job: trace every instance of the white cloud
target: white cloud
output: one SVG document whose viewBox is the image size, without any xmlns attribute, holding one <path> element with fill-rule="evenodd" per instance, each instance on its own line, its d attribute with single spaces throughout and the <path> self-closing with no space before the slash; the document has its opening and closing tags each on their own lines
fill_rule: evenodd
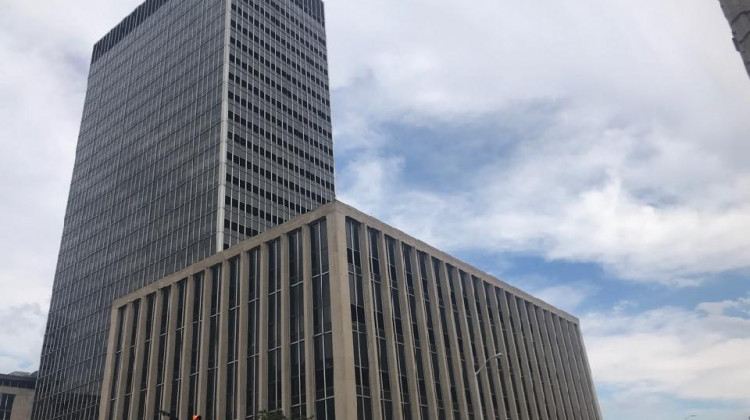
<svg viewBox="0 0 750 420">
<path fill-rule="evenodd" d="M 0 308 L 0 373 L 7 373 L 18 370 L 27 371 L 33 371 L 38 369 L 38 359 L 42 343 L 46 319 L 46 312 L 37 304 L 26 304 L 7 308 Z"/>
<path fill-rule="evenodd" d="M 692 401 L 720 401 L 750 404 L 750 318 L 728 313 L 729 308 L 750 310 L 750 299 L 739 299 L 734 301 L 715 303 L 703 303 L 693 310 L 665 307 L 638 313 L 623 311 L 589 314 L 581 319 L 592 370 L 597 383 L 632 395 L 661 394 Z"/>
<path fill-rule="evenodd" d="M 580 283 L 574 284 L 560 284 L 536 290 L 534 289 L 525 289 L 534 296 L 554 306 L 571 313 L 575 312 L 581 305 L 585 301 L 593 296 L 597 293 L 597 289 L 590 284 Z"/>
<path fill-rule="evenodd" d="M 732 45 L 728 26 L 717 3 L 700 1 L 566 1 L 544 6 L 485 0 L 466 7 L 447 0 L 405 2 L 368 0 L 357 2 L 328 1 L 333 83 L 342 109 L 336 146 L 355 156 L 338 173 L 340 197 L 413 233 L 451 249 L 480 248 L 486 250 L 532 252 L 548 258 L 599 263 L 621 277 L 677 285 L 695 285 L 726 271 L 749 268 L 750 240 L 736 233 L 750 229 L 750 144 L 746 141 L 750 128 L 750 82 Z M 485 149 L 517 132 L 508 153 L 482 166 L 466 164 L 460 172 L 467 180 L 451 191 L 413 187 L 414 171 L 393 172 L 392 161 L 405 161 L 395 149 L 411 139 L 390 137 L 386 128 L 398 122 L 423 131 L 465 125 L 486 126 Z M 364 179 L 360 161 L 371 167 L 391 168 L 388 177 Z M 456 163 L 471 161 L 471 156 L 456 156 Z M 424 149 L 441 147 L 425 139 Z M 372 133 L 378 133 L 377 141 L 367 142 Z"/>
<path fill-rule="evenodd" d="M 54 274 L 85 91 L 87 67 L 92 45 L 141 1 L 137 0 L 82 0 L 75 3 L 61 0 L 7 0 L 0 3 L 0 91 L 0 292 L 0 372 L 36 368 L 41 344 Z"/>
<path fill-rule="evenodd" d="M 723 273 L 750 268 L 750 240 L 741 233 L 750 230 L 750 118 L 750 85 L 717 2 L 668 0 L 564 1 L 543 5 L 483 0 L 466 5 L 448 1 L 328 0 L 332 72 L 337 120 L 337 148 L 348 154 L 337 175 L 340 198 L 444 249 L 531 253 L 551 259 L 599 263 L 615 275 L 642 282 L 684 286 L 705 283 Z M 748 417 L 750 336 L 745 303 L 740 300 L 704 304 L 693 310 L 669 307 L 643 312 L 635 302 L 621 302 L 612 312 L 588 315 L 582 319 L 596 381 L 615 392 L 601 395 L 606 417 L 612 420 L 682 418 L 693 413 L 710 420 Z M 445 139 L 429 141 L 445 128 L 485 128 L 484 151 L 513 137 L 504 157 L 477 156 L 474 148 L 444 147 Z M 440 164 L 453 167 L 443 172 L 462 176 L 455 187 L 420 179 L 420 158 L 449 154 Z M 584 297 L 569 284 L 534 291 L 561 306 L 578 310 Z M 413 140 L 388 130 L 400 124 L 420 133 L 422 155 L 399 151 Z M 366 140 L 371 133 L 378 133 L 377 141 Z"/>
<path fill-rule="evenodd" d="M 696 420 L 745 420 L 750 412 L 750 406 L 739 404 L 724 404 L 708 405 L 704 403 L 685 401 L 662 394 L 630 392 L 620 392 L 612 394 L 600 393 L 599 398 L 603 413 L 607 420 L 657 420 L 672 419 L 681 420 L 694 414 Z"/>
<path fill-rule="evenodd" d="M 731 42 L 730 32 L 716 2 L 697 0 L 566 0 L 552 4 L 481 0 L 466 4 L 445 0 L 327 0 L 332 82 L 344 102 L 336 104 L 337 150 L 355 154 L 338 175 L 343 198 L 439 246 L 532 252 L 551 258 L 598 262 L 621 275 L 640 280 L 677 284 L 692 284 L 724 271 L 749 267 L 750 243 L 742 233 L 750 229 L 749 121 L 750 85 Z M 137 0 L 47 0 L 6 0 L 0 4 L 0 73 L 0 353 L 0 372 L 35 366 L 54 267 L 85 86 L 85 68 L 93 43 L 141 1 Z M 687 398 L 747 399 L 748 326 L 745 318 L 725 314 L 748 310 L 747 305 L 734 301 L 690 311 L 666 308 L 637 315 L 622 311 L 585 317 L 587 342 L 598 381 L 642 393 L 662 392 Z M 519 134 L 519 144 L 500 162 L 461 169 L 470 188 L 462 193 L 401 188 L 408 159 L 388 153 L 383 146 L 394 140 L 382 126 L 393 121 L 420 127 L 477 124 L 491 120 Z M 548 298 L 576 308 L 581 298 L 561 287 L 539 291 Z M 489 133 L 486 142 L 502 141 Z"/>
</svg>

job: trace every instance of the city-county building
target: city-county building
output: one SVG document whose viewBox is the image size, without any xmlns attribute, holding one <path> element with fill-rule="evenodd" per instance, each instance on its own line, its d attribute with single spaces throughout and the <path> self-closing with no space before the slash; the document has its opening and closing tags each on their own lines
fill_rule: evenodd
<svg viewBox="0 0 750 420">
<path fill-rule="evenodd" d="M 598 420 L 602 419 L 577 318 L 564 312 L 340 202 L 333 202 L 263 233 L 115 301 L 113 306 L 99 420 L 150 419 L 160 410 L 185 418 L 197 413 L 205 420 L 256 419 L 259 411 L 279 412 L 319 420 L 375 420 L 388 419 Z"/>
<path fill-rule="evenodd" d="M 36 373 L 13 372 L 9 374 L 0 374 L 0 420 L 30 420 L 32 412 L 32 405 L 34 397 L 36 380 Z"/>
</svg>

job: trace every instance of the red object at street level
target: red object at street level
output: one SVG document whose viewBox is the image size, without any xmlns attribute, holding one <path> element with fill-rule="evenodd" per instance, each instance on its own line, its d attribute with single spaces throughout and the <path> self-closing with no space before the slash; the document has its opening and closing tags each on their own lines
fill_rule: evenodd
<svg viewBox="0 0 750 420">
<path fill-rule="evenodd" d="M 192 420 L 201 420 L 201 416 L 199 415 L 193 415 L 192 418 Z"/>
</svg>

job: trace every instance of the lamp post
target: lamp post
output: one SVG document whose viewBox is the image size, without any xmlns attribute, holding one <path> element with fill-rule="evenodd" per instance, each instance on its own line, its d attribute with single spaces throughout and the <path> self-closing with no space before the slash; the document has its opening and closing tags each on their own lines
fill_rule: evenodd
<svg viewBox="0 0 750 420">
<path fill-rule="evenodd" d="M 479 400 L 481 401 L 481 389 L 479 385 L 479 375 L 482 370 L 486 368 L 491 360 L 496 359 L 502 356 L 502 353 L 498 353 L 493 356 L 489 357 L 485 362 L 475 373 L 475 383 L 478 395 Z M 484 414 L 482 409 L 481 402 L 477 410 L 479 416 L 476 418 L 479 420 L 484 420 Z"/>
<path fill-rule="evenodd" d="M 174 414 L 163 410 L 159 410 L 159 415 L 162 417 L 166 417 L 170 419 L 168 420 L 179 420 L 177 416 Z"/>
</svg>

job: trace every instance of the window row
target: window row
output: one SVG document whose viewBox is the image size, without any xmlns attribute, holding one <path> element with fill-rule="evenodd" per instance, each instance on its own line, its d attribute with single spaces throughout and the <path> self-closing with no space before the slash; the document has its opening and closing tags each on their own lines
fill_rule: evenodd
<svg viewBox="0 0 750 420">
<path fill-rule="evenodd" d="M 277 119 L 276 125 L 299 139 L 311 144 L 321 149 L 326 154 L 332 157 L 333 155 L 333 148 L 320 143 L 312 137 L 302 133 L 291 125 Z M 228 114 L 229 121 L 233 122 L 237 124 L 265 137 L 267 136 L 268 131 L 262 128 L 236 113 L 230 110 Z M 328 143 L 333 144 L 331 142 L 325 141 Z"/>
<path fill-rule="evenodd" d="M 292 23 L 289 27 L 281 20 L 271 15 L 261 6 L 259 1 L 253 0 L 241 0 L 246 4 L 252 6 L 255 10 L 260 12 L 280 28 L 285 31 L 296 39 L 301 40 L 309 49 L 316 49 L 307 39 L 314 40 L 324 48 L 326 47 L 325 35 L 322 20 L 315 19 L 321 25 L 319 33 L 310 29 L 304 22 L 278 4 L 278 0 L 264 0 L 266 4 L 272 7 L 282 16 Z M 294 0 L 294 4 L 304 11 L 309 14 L 311 7 L 305 7 L 300 0 Z M 295 26 L 305 33 L 301 35 L 297 34 L 291 27 Z M 318 13 L 322 15 L 322 3 L 318 0 L 312 0 L 319 3 Z"/>
<path fill-rule="evenodd" d="M 232 162 L 242 168 L 247 169 L 279 185 L 316 202 L 322 204 L 328 201 L 326 198 L 282 177 L 273 171 L 261 168 L 260 166 L 230 152 L 227 155 L 228 162 Z M 305 177 L 311 181 L 321 184 L 324 182 L 318 177 L 306 170 Z M 276 163 L 283 167 L 287 168 L 285 160 L 277 157 Z M 301 210 L 299 212 L 306 212 Z"/>
<path fill-rule="evenodd" d="M 280 36 L 277 32 L 265 25 L 262 20 L 257 19 L 251 10 L 250 13 L 242 7 L 233 3 L 231 7 L 236 16 L 254 24 L 258 28 L 260 32 L 270 35 L 273 40 L 283 46 L 298 57 L 307 62 L 318 70 L 327 74 L 326 66 L 318 64 L 314 57 L 311 57 L 299 48 L 298 48 L 284 36 Z M 274 23 L 277 27 L 286 26 L 280 20 L 266 12 L 265 9 L 256 5 L 254 7 L 255 11 L 264 15 L 266 19 Z M 322 51 L 308 43 L 311 48 L 309 48 L 313 53 L 325 63 L 327 60 L 327 55 Z M 291 38 L 297 40 L 301 44 L 305 44 L 295 31 L 291 30 L 286 32 Z M 256 42 L 260 43 L 259 37 L 253 37 Z"/>
<path fill-rule="evenodd" d="M 380 411 L 384 419 L 473 418 L 479 409 L 487 419 L 532 418 L 579 419 L 598 420 L 600 416 L 585 355 L 577 325 L 524 298 L 510 293 L 427 253 L 347 218 L 346 230 L 358 418 L 367 420 L 371 415 L 369 378 L 377 378 Z M 368 273 L 363 272 L 363 254 L 369 259 Z M 382 289 L 381 272 L 391 287 Z M 368 340 L 368 334 L 375 334 L 376 340 Z M 383 328 L 385 319 L 391 320 L 387 328 Z"/>
<path fill-rule="evenodd" d="M 111 343 L 105 419 L 127 418 L 132 412 L 137 418 L 158 419 L 160 411 L 179 413 L 181 417 L 198 412 L 207 420 L 226 419 L 256 419 L 260 410 L 274 411 L 281 408 L 283 390 L 292 389 L 291 399 L 295 412 L 304 416 L 309 412 L 317 418 L 335 420 L 333 400 L 333 352 L 327 230 L 326 221 L 321 220 L 306 227 L 264 244 L 128 303 L 117 310 L 113 319 L 114 339 Z M 289 349 L 291 377 L 282 375 L 282 346 Z M 313 355 L 309 375 L 305 355 L 308 351 Z M 316 391 L 312 396 L 307 393 L 308 386 Z M 308 264 L 302 256 L 311 256 Z"/>
<path fill-rule="evenodd" d="M 327 173 L 332 173 L 334 169 L 333 166 L 326 163 L 319 158 L 314 156 L 300 148 L 278 137 L 266 133 L 265 139 L 270 140 L 275 144 L 283 149 L 285 149 L 323 169 Z M 249 141 L 241 135 L 228 131 L 228 139 L 233 141 L 239 145 L 250 149 L 273 160 L 278 160 L 273 153 L 268 157 L 269 152 L 264 148 Z M 287 165 L 292 168 L 299 168 L 297 171 L 301 173 L 305 169 L 290 162 Z M 323 184 L 326 188 L 333 189 L 334 185 L 329 182 L 322 181 L 317 183 Z"/>
</svg>

